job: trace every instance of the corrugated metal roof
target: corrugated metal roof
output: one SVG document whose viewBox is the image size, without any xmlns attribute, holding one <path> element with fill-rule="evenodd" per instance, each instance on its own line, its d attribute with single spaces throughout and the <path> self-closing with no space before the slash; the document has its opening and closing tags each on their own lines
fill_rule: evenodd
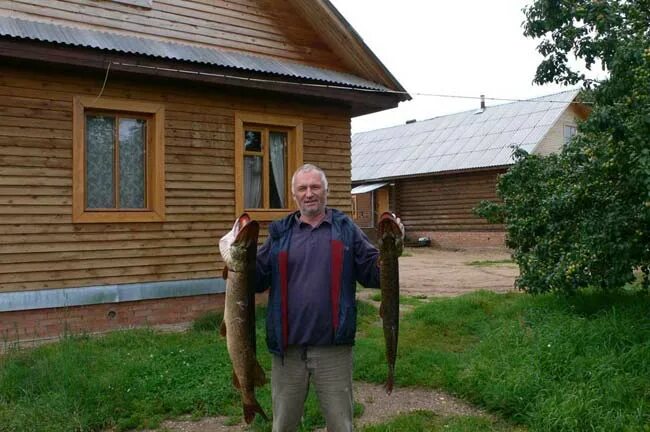
<svg viewBox="0 0 650 432">
<path fill-rule="evenodd" d="M 355 134 L 352 138 L 352 181 L 366 181 L 432 173 L 509 165 L 513 163 L 511 147 L 516 146 L 531 152 L 546 135 L 577 95 L 578 89 L 528 100 L 488 107 L 483 113 L 477 114 L 475 110 L 458 113 L 393 127 Z"/>
<path fill-rule="evenodd" d="M 10 37 L 105 50 L 211 65 L 248 71 L 267 73 L 295 78 L 313 80 L 331 84 L 383 91 L 390 91 L 386 87 L 354 75 L 310 66 L 294 62 L 211 48 L 175 43 L 105 32 L 65 26 L 50 23 L 26 20 L 0 15 L 0 36 Z"/>
<path fill-rule="evenodd" d="M 369 192 L 380 188 L 389 183 L 386 182 L 382 182 L 378 183 L 366 184 L 354 187 L 351 191 L 351 194 L 360 194 Z"/>
</svg>

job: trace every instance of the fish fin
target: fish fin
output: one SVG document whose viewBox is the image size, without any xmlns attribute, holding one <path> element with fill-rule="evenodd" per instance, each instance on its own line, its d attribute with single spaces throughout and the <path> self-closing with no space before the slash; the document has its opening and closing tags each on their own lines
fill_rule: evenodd
<svg viewBox="0 0 650 432">
<path fill-rule="evenodd" d="M 260 387 L 266 384 L 267 380 L 264 371 L 258 362 L 256 361 L 255 365 L 254 378 L 254 386 L 259 387 Z"/>
<path fill-rule="evenodd" d="M 220 328 L 220 334 L 222 337 L 226 337 L 227 331 L 226 325 L 225 321 L 222 321 Z"/>
<path fill-rule="evenodd" d="M 245 404 L 243 405 L 244 417 L 246 423 L 249 424 L 253 421 L 256 413 L 261 415 L 267 422 L 269 419 L 257 401 L 254 401 L 254 404 L 248 404 L 250 405 Z"/>
<path fill-rule="evenodd" d="M 235 388 L 240 389 L 241 387 L 240 383 L 237 376 L 233 370 L 232 377 L 232 383 Z"/>
<path fill-rule="evenodd" d="M 225 280 L 227 280 L 228 272 L 228 267 L 226 266 L 225 265 L 222 271 L 222 278 Z"/>
</svg>

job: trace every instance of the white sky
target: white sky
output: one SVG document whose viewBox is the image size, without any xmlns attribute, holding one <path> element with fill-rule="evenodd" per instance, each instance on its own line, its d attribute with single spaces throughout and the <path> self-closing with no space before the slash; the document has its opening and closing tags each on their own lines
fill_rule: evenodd
<svg viewBox="0 0 650 432">
<path fill-rule="evenodd" d="M 524 37 L 521 25 L 524 20 L 522 8 L 532 0 L 330 0 L 351 24 L 382 62 L 413 97 L 412 101 L 400 103 L 398 108 L 355 118 L 351 121 L 353 133 L 401 124 L 410 119 L 422 120 L 434 117 L 479 108 L 479 100 L 419 96 L 414 93 L 456 95 L 465 96 L 524 99 L 558 92 L 568 89 L 557 85 L 540 86 L 531 84 L 536 68 L 542 58 L 535 49 L 539 41 Z M 488 106 L 505 102 L 487 100 Z"/>
</svg>

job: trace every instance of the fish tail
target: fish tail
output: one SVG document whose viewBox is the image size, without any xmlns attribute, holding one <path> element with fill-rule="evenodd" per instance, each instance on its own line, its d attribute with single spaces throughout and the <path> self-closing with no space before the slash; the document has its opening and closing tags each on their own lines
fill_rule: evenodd
<svg viewBox="0 0 650 432">
<path fill-rule="evenodd" d="M 389 396 L 392 392 L 394 387 L 394 368 L 389 366 L 389 368 L 387 380 L 385 384 L 384 385 L 384 389 Z"/>
<path fill-rule="evenodd" d="M 249 424 L 252 422 L 256 414 L 260 414 L 266 421 L 270 421 L 259 404 L 255 399 L 252 404 L 243 404 L 244 418 L 246 423 Z"/>
</svg>

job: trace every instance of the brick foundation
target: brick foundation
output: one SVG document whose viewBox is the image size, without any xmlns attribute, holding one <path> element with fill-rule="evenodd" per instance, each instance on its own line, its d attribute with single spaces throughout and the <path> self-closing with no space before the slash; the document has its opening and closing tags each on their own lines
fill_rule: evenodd
<svg viewBox="0 0 650 432">
<path fill-rule="evenodd" d="M 198 317 L 210 311 L 222 311 L 224 304 L 224 294 L 204 295 L 95 305 L 7 312 L 0 313 L 0 336 L 3 342 L 35 343 L 59 337 L 64 334 L 99 333 L 121 329 L 152 326 L 180 325 L 190 323 Z"/>
</svg>

